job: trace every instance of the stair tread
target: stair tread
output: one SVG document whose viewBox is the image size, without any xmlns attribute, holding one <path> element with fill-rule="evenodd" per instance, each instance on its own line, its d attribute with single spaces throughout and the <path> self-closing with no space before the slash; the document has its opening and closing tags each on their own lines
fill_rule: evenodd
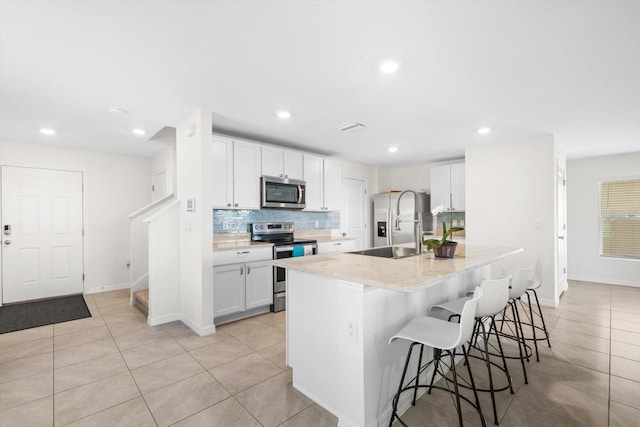
<svg viewBox="0 0 640 427">
<path fill-rule="evenodd" d="M 134 293 L 135 298 L 142 303 L 146 305 L 148 305 L 149 297 L 149 293 L 148 289 L 146 290 L 139 291 Z"/>
</svg>

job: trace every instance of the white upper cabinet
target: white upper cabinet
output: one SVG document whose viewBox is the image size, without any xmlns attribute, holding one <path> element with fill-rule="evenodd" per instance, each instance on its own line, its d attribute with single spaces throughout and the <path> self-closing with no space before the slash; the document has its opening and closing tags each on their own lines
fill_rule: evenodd
<svg viewBox="0 0 640 427">
<path fill-rule="evenodd" d="M 213 208 L 254 209 L 260 209 L 260 188 L 259 181 L 261 173 L 261 148 L 260 144 L 247 141 L 235 140 L 225 137 L 214 135 L 212 145 L 212 159 L 213 193 L 212 204 Z"/>
<path fill-rule="evenodd" d="M 431 210 L 435 209 L 437 206 L 442 205 L 445 212 L 456 211 L 465 211 L 465 167 L 464 163 L 453 164 L 433 167 L 431 170 Z"/>
<path fill-rule="evenodd" d="M 306 206 L 305 210 L 318 211 L 340 210 L 341 167 L 340 162 L 330 159 L 324 159 L 320 157 L 305 154 L 303 157 L 304 161 L 304 179 L 306 183 Z"/>
<path fill-rule="evenodd" d="M 303 179 L 303 158 L 302 153 L 270 146 L 262 145 L 262 175 L 272 176 L 276 177 L 296 179 Z"/>
</svg>

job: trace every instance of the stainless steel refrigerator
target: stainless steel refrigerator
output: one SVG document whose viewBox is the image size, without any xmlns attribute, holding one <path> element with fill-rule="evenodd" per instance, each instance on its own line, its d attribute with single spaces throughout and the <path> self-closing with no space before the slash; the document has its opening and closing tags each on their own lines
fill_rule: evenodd
<svg viewBox="0 0 640 427">
<path fill-rule="evenodd" d="M 394 227 L 395 223 L 397 202 L 400 192 L 385 193 L 378 194 L 373 197 L 374 207 L 374 246 L 387 246 L 415 242 L 414 237 L 415 235 L 414 230 L 415 224 L 411 222 L 400 222 L 400 231 L 396 231 Z M 430 210 L 430 195 L 425 193 L 418 193 L 418 201 L 422 207 L 423 233 L 430 232 L 432 227 L 432 216 Z M 413 193 L 407 193 L 402 198 L 400 206 L 400 219 L 409 221 L 414 219 L 414 211 L 415 199 Z"/>
</svg>

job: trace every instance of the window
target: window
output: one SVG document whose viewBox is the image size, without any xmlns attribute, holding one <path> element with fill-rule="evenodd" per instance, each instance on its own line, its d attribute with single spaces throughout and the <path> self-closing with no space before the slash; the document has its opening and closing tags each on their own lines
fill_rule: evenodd
<svg viewBox="0 0 640 427">
<path fill-rule="evenodd" d="M 601 242 L 601 256 L 640 258 L 640 179 L 629 180 L 609 181 L 601 183 L 600 196 Z"/>
</svg>

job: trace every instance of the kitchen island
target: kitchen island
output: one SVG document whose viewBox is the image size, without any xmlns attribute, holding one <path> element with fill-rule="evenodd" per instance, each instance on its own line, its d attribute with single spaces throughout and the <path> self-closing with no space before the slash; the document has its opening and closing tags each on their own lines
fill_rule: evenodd
<svg viewBox="0 0 640 427">
<path fill-rule="evenodd" d="M 407 342 L 388 343 L 389 339 L 415 316 L 426 315 L 431 305 L 458 298 L 490 275 L 490 266 L 494 261 L 519 252 L 523 249 L 459 245 L 459 255 L 452 259 L 437 259 L 430 254 L 399 259 L 391 259 L 347 253 L 321 255 L 275 261 L 275 265 L 287 268 L 287 360 L 293 371 L 293 386 L 338 417 L 340 426 L 375 426 L 387 424 L 391 413 L 391 401 L 397 388 L 408 346 Z M 410 405 L 408 393 L 405 399 L 399 402 L 399 411 L 403 412 Z"/>
</svg>

